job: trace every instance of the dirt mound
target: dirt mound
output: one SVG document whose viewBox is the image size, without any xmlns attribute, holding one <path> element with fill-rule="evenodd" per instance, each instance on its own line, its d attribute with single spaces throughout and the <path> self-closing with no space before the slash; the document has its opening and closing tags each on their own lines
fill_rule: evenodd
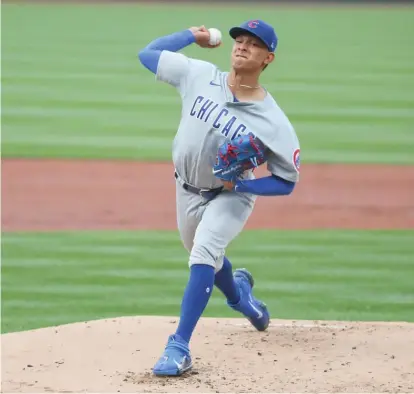
<svg viewBox="0 0 414 394">
<path fill-rule="evenodd" d="M 36 230 L 119 229 L 176 229 L 175 183 L 172 163 L 151 163 L 108 161 L 37 160 L 2 159 L 2 231 Z M 260 197 L 246 228 L 282 228 L 297 229 L 336 228 L 373 229 L 414 228 L 414 166 L 356 165 L 307 165 L 302 166 L 300 181 L 292 196 L 272 198 Z M 268 175 L 263 166 L 258 172 L 258 176 Z"/>
<path fill-rule="evenodd" d="M 193 337 L 191 345 L 194 367 L 190 373 L 179 378 L 158 378 L 152 375 L 151 369 L 162 352 L 167 336 L 175 330 L 176 318 L 160 317 L 128 317 L 72 324 L 36 330 L 2 335 L 2 374 L 3 392 L 239 392 L 406 392 L 414 390 L 414 324 L 395 323 L 323 322 L 274 320 L 266 333 L 257 332 L 243 319 L 224 319 L 202 318 Z"/>
</svg>

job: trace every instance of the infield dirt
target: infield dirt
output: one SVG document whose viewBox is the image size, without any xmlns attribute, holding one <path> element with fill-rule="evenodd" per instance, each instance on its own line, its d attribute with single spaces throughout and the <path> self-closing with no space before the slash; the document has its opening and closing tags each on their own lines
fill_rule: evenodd
<svg viewBox="0 0 414 394">
<path fill-rule="evenodd" d="M 155 163 L 100 161 L 6 159 L 2 161 L 2 193 L 3 203 L 2 221 L 3 231 L 33 230 L 38 231 L 100 229 L 176 229 L 174 168 L 171 163 Z M 296 189 L 291 196 L 273 198 L 259 197 L 254 211 L 245 228 L 311 229 L 320 228 L 381 229 L 414 228 L 414 166 L 356 165 L 306 165 L 301 168 L 301 178 Z M 262 176 L 266 168 L 260 168 L 256 176 Z"/>
<path fill-rule="evenodd" d="M 403 392 L 412 392 L 414 388 L 414 325 L 399 323 L 323 322 L 274 320 L 266 333 L 255 332 L 245 320 L 202 318 L 192 341 L 193 370 L 180 378 L 159 378 L 152 375 L 151 368 L 161 354 L 168 334 L 176 327 L 176 319 L 165 317 L 127 317 L 116 319 L 95 321 L 3 335 L 3 392 L 180 392 Z"/>
</svg>

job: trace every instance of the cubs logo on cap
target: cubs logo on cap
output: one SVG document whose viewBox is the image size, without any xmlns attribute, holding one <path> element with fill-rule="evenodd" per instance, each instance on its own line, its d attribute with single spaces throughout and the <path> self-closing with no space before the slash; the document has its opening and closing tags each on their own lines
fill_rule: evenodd
<svg viewBox="0 0 414 394">
<path fill-rule="evenodd" d="M 249 22 L 248 21 L 248 26 L 253 29 L 257 27 L 259 23 L 259 21 L 257 20 L 253 20 Z"/>
<path fill-rule="evenodd" d="M 248 33 L 260 39 L 266 46 L 270 52 L 274 52 L 277 46 L 278 42 L 278 38 L 273 27 L 267 23 L 262 20 L 254 19 L 243 23 L 239 26 L 231 28 L 229 31 L 230 36 L 234 39 L 243 34 Z"/>
</svg>

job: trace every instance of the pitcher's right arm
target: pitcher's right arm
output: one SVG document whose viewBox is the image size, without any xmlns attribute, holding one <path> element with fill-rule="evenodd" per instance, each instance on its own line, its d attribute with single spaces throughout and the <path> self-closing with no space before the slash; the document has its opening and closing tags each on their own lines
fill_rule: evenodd
<svg viewBox="0 0 414 394">
<path fill-rule="evenodd" d="M 209 48 L 214 47 L 208 44 L 210 35 L 207 29 L 203 26 L 199 27 L 192 27 L 188 29 L 158 38 L 150 43 L 138 53 L 138 57 L 141 63 L 149 70 L 155 74 L 159 80 L 166 82 L 178 88 L 189 71 L 190 65 L 190 59 L 184 55 L 176 52 L 194 43 L 198 44 L 200 47 Z"/>
</svg>

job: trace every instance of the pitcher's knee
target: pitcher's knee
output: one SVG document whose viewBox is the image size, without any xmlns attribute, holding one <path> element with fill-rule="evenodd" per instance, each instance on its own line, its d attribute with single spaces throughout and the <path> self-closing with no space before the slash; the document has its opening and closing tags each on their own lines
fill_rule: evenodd
<svg viewBox="0 0 414 394">
<path fill-rule="evenodd" d="M 183 238 L 181 238 L 182 243 L 185 249 L 190 253 L 193 246 L 193 242 Z"/>
<path fill-rule="evenodd" d="M 208 246 L 195 244 L 191 250 L 189 262 L 189 266 L 196 264 L 203 264 L 213 266 L 216 270 L 221 269 L 223 262 L 223 252 L 214 249 Z"/>
</svg>

